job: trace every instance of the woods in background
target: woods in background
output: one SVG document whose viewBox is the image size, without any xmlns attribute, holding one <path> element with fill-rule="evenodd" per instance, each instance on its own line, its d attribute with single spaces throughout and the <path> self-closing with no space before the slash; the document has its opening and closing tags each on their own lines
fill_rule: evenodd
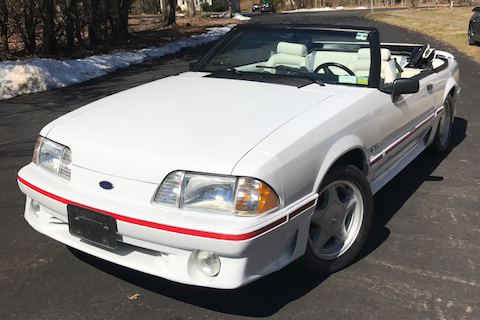
<svg viewBox="0 0 480 320">
<path fill-rule="evenodd" d="M 0 59 L 12 58 L 11 53 L 15 56 L 55 56 L 62 52 L 67 56 L 72 56 L 76 53 L 94 48 L 101 48 L 109 45 L 125 43 L 129 38 L 128 16 L 131 12 L 139 14 L 160 14 L 164 26 L 174 25 L 176 20 L 177 0 L 0 0 Z M 290 9 L 346 6 L 344 7 L 370 6 L 371 0 L 269 0 L 274 4 L 276 9 Z M 185 9 L 189 15 L 193 15 L 200 7 L 205 11 L 220 11 L 232 8 L 235 1 L 235 11 L 240 8 L 236 5 L 242 2 L 249 2 L 243 8 L 250 11 L 252 3 L 262 3 L 267 0 L 214 0 L 210 3 L 203 0 L 181 0 L 188 5 Z M 375 6 L 403 5 L 414 7 L 421 5 L 432 5 L 450 3 L 450 0 L 372 0 Z M 454 0 L 455 5 L 470 4 L 477 0 Z"/>
<path fill-rule="evenodd" d="M 33 54 L 40 53 L 45 56 L 53 55 L 60 50 L 72 51 L 77 47 L 90 47 L 108 43 L 115 43 L 126 40 L 129 36 L 128 23 L 128 16 L 133 0 L 0 0 L 0 57 L 6 57 L 11 50 L 19 51 L 18 47 L 10 48 L 12 42 L 21 44 L 23 51 L 27 54 Z M 165 25 L 170 25 L 175 23 L 176 0 L 160 0 L 162 3 Z"/>
</svg>

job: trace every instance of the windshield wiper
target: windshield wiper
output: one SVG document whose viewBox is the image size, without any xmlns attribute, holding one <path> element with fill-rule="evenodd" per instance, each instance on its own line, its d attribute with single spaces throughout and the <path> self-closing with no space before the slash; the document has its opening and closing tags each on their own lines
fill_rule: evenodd
<svg viewBox="0 0 480 320">
<path fill-rule="evenodd" d="M 227 67 L 223 69 L 218 69 L 212 72 L 224 71 L 231 72 L 232 72 L 238 75 L 242 72 L 238 70 L 232 65 L 225 64 L 222 62 L 216 62 L 218 63 L 214 63 L 211 65 L 218 66 L 223 66 Z"/>
<path fill-rule="evenodd" d="M 260 68 L 264 68 L 290 72 L 296 73 L 301 75 L 305 78 L 309 80 L 313 83 L 316 83 L 321 86 L 325 86 L 325 84 L 322 80 L 315 77 L 311 75 L 307 68 L 303 67 L 299 68 L 291 67 L 283 65 L 273 66 L 264 66 L 258 65 L 255 67 Z"/>
</svg>

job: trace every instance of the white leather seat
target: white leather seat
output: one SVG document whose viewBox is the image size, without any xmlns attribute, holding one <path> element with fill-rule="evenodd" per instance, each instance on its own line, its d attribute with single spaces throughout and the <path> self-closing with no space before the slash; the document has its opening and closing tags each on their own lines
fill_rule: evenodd
<svg viewBox="0 0 480 320">
<path fill-rule="evenodd" d="M 381 52 L 381 78 L 384 83 L 392 83 L 398 76 L 395 60 L 392 58 L 390 50 L 382 47 Z M 357 60 L 352 64 L 351 69 L 355 74 L 357 76 L 369 76 L 370 68 L 370 48 L 360 48 L 357 53 Z"/>
<path fill-rule="evenodd" d="M 393 83 L 394 80 L 398 78 L 398 74 L 396 64 L 394 59 L 392 58 L 390 50 L 382 47 L 381 52 L 381 79 L 383 79 L 383 83 Z"/>
<path fill-rule="evenodd" d="M 358 50 L 357 55 L 357 59 L 351 64 L 350 69 L 354 72 L 357 77 L 368 77 L 370 73 L 370 49 L 368 48 L 362 48 Z"/>
<path fill-rule="evenodd" d="M 281 65 L 298 68 L 302 67 L 306 67 L 306 57 L 308 53 L 308 49 L 305 45 L 296 43 L 278 42 L 276 53 L 271 56 L 267 62 L 265 66 L 271 67 L 275 67 Z"/>
</svg>

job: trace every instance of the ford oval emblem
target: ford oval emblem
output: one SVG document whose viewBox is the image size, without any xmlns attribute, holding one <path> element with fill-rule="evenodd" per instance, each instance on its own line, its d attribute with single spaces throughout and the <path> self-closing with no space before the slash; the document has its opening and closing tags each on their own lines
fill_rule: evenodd
<svg viewBox="0 0 480 320">
<path fill-rule="evenodd" d="M 114 186 L 111 182 L 105 181 L 101 181 L 99 184 L 101 188 L 108 190 L 110 190 L 114 188 Z"/>
</svg>

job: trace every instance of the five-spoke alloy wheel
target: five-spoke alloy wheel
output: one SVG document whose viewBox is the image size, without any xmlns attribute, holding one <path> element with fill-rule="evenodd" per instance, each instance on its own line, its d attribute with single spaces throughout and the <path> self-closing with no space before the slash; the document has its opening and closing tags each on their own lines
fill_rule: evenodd
<svg viewBox="0 0 480 320">
<path fill-rule="evenodd" d="M 309 269 L 322 274 L 329 274 L 348 266 L 357 256 L 366 241 L 371 226 L 373 215 L 373 199 L 369 184 L 362 172 L 355 166 L 335 167 L 328 173 L 319 189 L 319 197 L 315 211 L 312 216 L 309 231 L 307 249 L 304 259 Z"/>
<path fill-rule="evenodd" d="M 324 189 L 314 214 L 311 219 L 311 223 L 309 233 L 309 243 L 315 255 L 324 260 L 331 260 L 336 258 L 348 250 L 358 236 L 363 218 L 363 206 L 361 193 L 356 185 L 346 180 L 342 180 L 333 182 Z"/>
</svg>

